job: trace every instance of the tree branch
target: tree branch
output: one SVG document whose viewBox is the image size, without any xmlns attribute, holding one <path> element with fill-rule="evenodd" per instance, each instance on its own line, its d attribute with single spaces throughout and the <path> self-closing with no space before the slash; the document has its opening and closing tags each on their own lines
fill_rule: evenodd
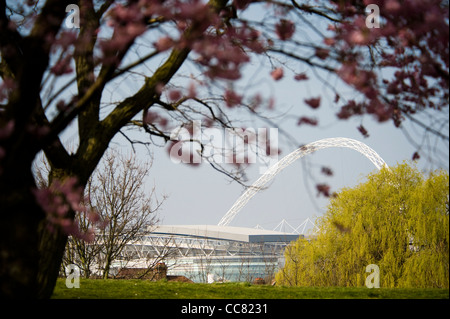
<svg viewBox="0 0 450 319">
<path fill-rule="evenodd" d="M 6 14 L 6 0 L 0 0 L 0 44 L 2 71 L 1 75 L 3 76 L 5 73 L 3 69 L 7 69 L 12 75 L 15 75 L 20 67 L 21 63 L 21 56 L 23 55 L 22 42 L 22 37 L 18 31 L 10 27 L 10 21 Z"/>
</svg>

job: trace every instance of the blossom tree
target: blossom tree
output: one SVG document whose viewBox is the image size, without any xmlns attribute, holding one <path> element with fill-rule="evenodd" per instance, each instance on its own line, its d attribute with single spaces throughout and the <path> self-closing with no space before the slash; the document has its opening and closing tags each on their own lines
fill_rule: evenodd
<svg viewBox="0 0 450 319">
<path fill-rule="evenodd" d="M 438 138 L 448 142 L 448 136 L 414 116 L 431 108 L 441 115 L 448 111 L 448 2 L 436 0 L 297 1 L 291 0 L 81 0 L 75 5 L 69 0 L 30 0 L 14 1 L 0 0 L 0 208 L 0 282 L 2 294 L 9 296 L 49 297 L 52 293 L 68 234 L 75 234 L 89 240 L 90 235 L 79 232 L 73 223 L 75 212 L 84 212 L 95 219 L 95 214 L 79 204 L 83 188 L 114 137 L 120 134 L 133 143 L 152 143 L 158 137 L 170 147 L 171 129 L 177 125 L 199 119 L 208 126 L 231 128 L 236 126 L 228 115 L 238 108 L 255 115 L 274 109 L 275 99 L 238 87 L 245 68 L 256 63 L 267 66 L 266 73 L 275 82 L 292 76 L 300 86 L 313 75 L 329 74 L 337 78 L 354 91 L 350 99 L 333 86 L 338 119 L 369 115 L 381 122 L 391 121 L 398 128 L 406 121 L 413 121 Z M 31 168 L 35 157 L 42 150 L 50 163 L 49 188 L 37 189 Z M 61 136 L 73 122 L 78 135 L 78 144 L 75 152 L 67 152 Z M 319 109 L 324 101 L 320 96 L 309 96 L 303 101 L 306 108 Z M 133 127 L 146 133 L 147 140 L 133 140 L 127 133 Z M 317 125 L 320 119 L 300 116 L 298 125 Z M 138 88 L 119 95 L 116 91 L 130 83 L 139 84 Z M 379 20 L 365 11 L 370 4 L 381 10 Z M 361 125 L 358 129 L 364 137 L 370 133 Z M 310 36 L 305 36 L 305 28 L 309 28 Z"/>
</svg>

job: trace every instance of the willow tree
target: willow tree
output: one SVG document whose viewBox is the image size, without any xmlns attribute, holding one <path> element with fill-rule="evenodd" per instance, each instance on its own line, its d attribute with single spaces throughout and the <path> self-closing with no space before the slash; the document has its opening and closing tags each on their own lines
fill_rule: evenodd
<svg viewBox="0 0 450 319">
<path fill-rule="evenodd" d="M 270 81 L 280 81 L 288 77 L 295 79 L 301 91 L 304 82 L 317 75 L 332 91 L 338 120 L 368 114 L 381 122 L 391 121 L 398 128 L 405 121 L 411 121 L 427 128 L 424 132 L 448 142 L 448 135 L 420 120 L 416 114 L 432 109 L 443 115 L 448 107 L 449 68 L 448 45 L 448 2 L 439 0 L 397 2 L 393 0 L 360 1 L 230 0 L 81 0 L 75 5 L 73 0 L 0 0 L 0 208 L 0 282 L 2 294 L 10 296 L 49 297 L 53 290 L 68 234 L 78 231 L 70 224 L 76 210 L 87 210 L 77 203 L 86 184 L 113 138 L 121 134 L 131 142 L 151 144 L 157 139 L 168 145 L 172 128 L 197 120 L 209 127 L 231 128 L 242 127 L 229 119 L 230 109 L 240 109 L 254 116 L 277 107 L 273 97 L 257 93 L 258 82 L 240 83 L 245 66 L 257 65 Z M 42 150 L 50 163 L 49 190 L 38 190 L 31 169 L 34 158 Z M 69 126 L 78 134 L 78 144 L 74 152 L 67 151 L 62 135 Z M 321 107 L 321 97 L 306 92 L 300 110 Z M 300 125 L 317 125 L 318 120 L 302 113 L 294 115 Z M 368 3 L 378 5 L 382 19 L 366 14 Z M 149 134 L 136 142 L 128 133 L 131 128 Z M 136 85 L 136 90 L 117 90 L 130 84 Z M 341 92 L 334 87 L 335 79 L 344 86 Z M 70 208 L 63 218 L 52 218 L 65 211 L 65 206 Z M 366 136 L 367 130 L 361 125 L 358 129 Z M 354 93 L 346 97 L 347 87 Z M 375 27 L 379 19 L 382 27 Z"/>
<path fill-rule="evenodd" d="M 373 263 L 380 268 L 380 287 L 449 287 L 449 172 L 441 171 L 433 172 L 427 178 L 415 168 L 404 163 L 390 170 L 386 169 L 368 176 L 367 181 L 353 188 L 343 189 L 332 199 L 326 212 L 318 221 L 319 230 L 314 238 L 298 240 L 286 250 L 286 265 L 277 275 L 277 280 L 280 284 L 314 286 L 364 286 L 367 275 L 365 267 Z"/>
</svg>

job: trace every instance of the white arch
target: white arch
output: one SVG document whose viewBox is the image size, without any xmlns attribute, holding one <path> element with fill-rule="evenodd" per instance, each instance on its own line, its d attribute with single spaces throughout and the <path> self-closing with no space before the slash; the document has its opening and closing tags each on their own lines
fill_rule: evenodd
<svg viewBox="0 0 450 319">
<path fill-rule="evenodd" d="M 333 147 L 350 148 L 359 152 L 368 158 L 376 167 L 379 171 L 383 167 L 387 167 L 387 165 L 383 159 L 372 149 L 365 144 L 359 141 L 353 139 L 340 137 L 336 138 L 328 138 L 316 141 L 301 147 L 286 156 L 271 167 L 251 186 L 242 194 L 230 209 L 223 217 L 218 224 L 220 226 L 227 226 L 247 202 L 266 184 L 285 168 L 298 159 L 306 155 L 314 152 L 318 150 Z"/>
</svg>

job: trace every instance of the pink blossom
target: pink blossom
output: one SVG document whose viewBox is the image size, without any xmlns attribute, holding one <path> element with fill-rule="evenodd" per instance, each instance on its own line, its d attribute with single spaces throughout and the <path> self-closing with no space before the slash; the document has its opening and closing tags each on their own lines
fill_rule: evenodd
<svg viewBox="0 0 450 319">
<path fill-rule="evenodd" d="M 114 33 L 111 39 L 100 41 L 100 47 L 103 53 L 105 59 L 110 59 L 106 62 L 118 64 L 119 61 L 115 60 L 114 58 L 117 52 L 126 48 L 137 37 L 144 33 L 147 29 L 147 27 L 144 23 L 144 19 L 142 5 L 136 4 L 132 4 L 126 7 L 118 3 L 110 12 L 110 19 L 108 22 L 109 26 L 114 27 Z"/>
<path fill-rule="evenodd" d="M 293 22 L 288 20 L 283 19 L 275 26 L 276 28 L 276 33 L 279 38 L 284 41 L 290 39 L 293 35 L 295 32 L 295 26 Z"/>
<path fill-rule="evenodd" d="M 234 6 L 238 9 L 244 10 L 245 9 L 249 6 L 249 4 L 253 2 L 253 0 L 233 0 L 233 2 Z"/>
<path fill-rule="evenodd" d="M 317 183 L 316 188 L 318 192 L 318 195 L 322 194 L 326 197 L 330 197 L 330 189 L 331 189 L 329 185 L 325 184 L 318 184 Z"/>
<path fill-rule="evenodd" d="M 157 50 L 162 52 L 167 50 L 174 46 L 175 43 L 174 42 L 170 37 L 161 37 L 155 44 L 155 46 Z"/>
<path fill-rule="evenodd" d="M 14 130 L 15 124 L 14 120 L 10 120 L 2 127 L 0 127 L 0 140 L 7 139 L 12 134 Z"/>
<path fill-rule="evenodd" d="M 438 10 L 439 9 L 433 8 L 431 10 L 427 10 L 427 11 L 425 15 L 425 22 L 431 24 L 435 24 L 440 22 L 441 20 L 442 22 L 442 16 Z"/>
<path fill-rule="evenodd" d="M 323 48 L 317 48 L 315 52 L 315 55 L 320 59 L 324 60 L 329 56 L 330 50 Z"/>
<path fill-rule="evenodd" d="M 385 3 L 383 8 L 387 11 L 391 12 L 395 12 L 401 9 L 401 7 L 400 3 L 396 0 L 387 0 Z"/>
<path fill-rule="evenodd" d="M 227 90 L 226 89 L 224 98 L 227 106 L 230 107 L 230 108 L 235 106 L 241 104 L 242 100 L 242 96 L 241 96 L 237 94 L 232 90 Z"/>
<path fill-rule="evenodd" d="M 46 126 L 47 125 L 40 126 L 36 124 L 31 124 L 27 126 L 27 128 L 28 132 L 32 133 L 35 137 L 40 138 L 47 136 L 50 132 L 50 127 Z"/>
<path fill-rule="evenodd" d="M 68 178 L 63 182 L 56 180 L 47 188 L 37 189 L 33 191 L 37 202 L 47 214 L 48 225 L 50 230 L 55 229 L 55 227 L 59 227 L 66 232 L 66 234 L 75 236 L 79 238 L 90 239 L 88 238 L 93 237 L 89 234 L 90 230 L 86 233 L 82 233 L 79 228 L 78 224 L 70 215 L 70 211 L 78 212 L 87 214 L 90 220 L 94 222 L 100 221 L 99 216 L 95 216 L 96 212 L 89 210 L 82 202 L 83 189 L 77 186 L 77 179 L 73 176 L 72 178 Z"/>
<path fill-rule="evenodd" d="M 223 79 L 226 80 L 237 80 L 241 78 L 241 74 L 238 68 L 233 67 L 215 66 L 210 66 L 208 71 L 205 72 L 205 75 L 212 79 L 217 78 Z"/>
<path fill-rule="evenodd" d="M 351 32 L 349 38 L 349 42 L 355 44 L 361 45 L 366 43 L 366 38 L 362 32 L 363 31 L 358 30 L 354 30 L 356 31 Z"/>
<path fill-rule="evenodd" d="M 144 115 L 144 120 L 143 118 L 144 124 L 151 124 L 155 122 L 159 117 L 159 115 L 155 112 L 149 111 L 145 114 Z"/>
<path fill-rule="evenodd" d="M 284 75 L 284 71 L 283 68 L 280 67 L 275 69 L 271 72 L 271 77 L 276 81 L 278 81 L 282 79 Z"/>
<path fill-rule="evenodd" d="M 308 124 L 306 125 L 316 126 L 318 124 L 318 120 L 316 118 L 304 117 L 306 116 L 302 117 L 298 120 L 297 125 Z"/>
<path fill-rule="evenodd" d="M 189 85 L 188 90 L 188 97 L 192 99 L 196 98 L 197 94 L 196 90 L 196 86 L 192 81 Z"/>
<path fill-rule="evenodd" d="M 263 101 L 263 99 L 259 93 L 257 94 L 256 94 L 252 97 L 250 106 L 252 110 L 255 110 L 260 107 Z"/>
<path fill-rule="evenodd" d="M 361 134 L 366 138 L 369 137 L 368 131 L 365 129 L 366 128 L 362 126 L 364 125 L 360 125 L 359 127 L 358 125 L 358 129 Z"/>
<path fill-rule="evenodd" d="M 227 33 L 228 41 L 231 41 L 233 44 L 237 40 L 244 46 L 256 53 L 263 53 L 265 50 L 265 45 L 261 39 L 261 32 L 251 27 L 244 23 L 243 26 L 230 28 Z"/>
<path fill-rule="evenodd" d="M 399 127 L 404 118 L 401 113 L 411 113 L 418 109 L 428 107 L 435 108 L 436 99 L 448 100 L 448 93 L 442 93 L 444 89 L 448 91 L 448 51 L 448 8 L 442 7 L 442 0 L 415 1 L 383 0 L 377 1 L 364 0 L 364 5 L 373 4 L 379 5 L 383 19 L 383 28 L 368 29 L 364 24 L 366 16 L 358 13 L 357 8 L 347 2 L 336 3 L 335 8 L 344 17 L 345 23 L 330 27 L 329 30 L 335 35 L 331 37 L 335 42 L 332 49 L 336 52 L 342 65 L 337 73 L 342 80 L 363 94 L 367 100 L 361 103 L 348 103 L 342 107 L 338 115 L 339 118 L 347 118 L 354 115 L 366 113 L 373 114 L 377 120 L 381 122 L 392 119 L 395 125 Z M 376 43 L 386 43 L 380 46 L 375 55 L 368 55 L 357 47 Z M 439 89 L 431 88 L 430 78 L 439 78 L 442 85 Z M 384 99 L 389 95 L 396 95 L 389 101 L 380 102 L 380 95 Z M 402 112 L 398 111 L 397 105 L 402 105 Z M 427 52 L 425 57 L 421 57 L 422 52 Z M 394 78 L 390 78 L 387 74 L 394 74 Z M 382 73 L 384 68 L 390 72 Z M 385 79 L 376 77 L 385 75 Z"/>
<path fill-rule="evenodd" d="M 356 101 L 352 100 L 350 100 L 346 105 L 342 106 L 340 111 L 338 112 L 337 117 L 340 119 L 347 119 L 354 115 L 361 115 L 366 107 L 361 103 L 356 103 Z"/>
<path fill-rule="evenodd" d="M 114 36 L 111 39 L 100 41 L 100 47 L 103 52 L 104 56 L 104 57 L 108 58 L 112 56 L 113 57 L 114 57 L 116 52 L 125 48 L 133 39 L 133 37 L 132 37 L 125 32 L 125 30 L 121 29 L 117 29 Z"/>
<path fill-rule="evenodd" d="M 325 44 L 329 46 L 331 46 L 335 45 L 336 41 L 334 38 L 325 38 L 324 41 Z"/>
<path fill-rule="evenodd" d="M 67 56 L 57 62 L 50 70 L 52 73 L 58 76 L 61 75 L 68 74 L 73 72 L 73 68 L 71 66 L 71 61 L 72 57 L 69 55 L 67 55 Z"/>
<path fill-rule="evenodd" d="M 88 212 L 87 215 L 88 220 L 92 222 L 92 223 L 96 223 L 100 221 L 100 215 L 96 212 L 92 210 Z"/>
<path fill-rule="evenodd" d="M 165 88 L 165 85 L 162 83 L 158 83 L 156 86 L 155 90 L 157 94 L 162 94 Z"/>
<path fill-rule="evenodd" d="M 348 84 L 353 84 L 357 83 L 358 79 L 356 75 L 356 64 L 354 63 L 350 63 L 346 64 L 343 64 L 337 73 L 341 78 L 343 80 Z"/>
<path fill-rule="evenodd" d="M 239 38 L 230 39 L 228 35 L 238 35 L 238 33 L 234 32 L 220 38 L 213 36 L 206 36 L 200 41 L 196 41 L 190 46 L 199 56 L 196 61 L 209 69 L 204 73 L 211 78 L 220 78 L 230 80 L 236 80 L 241 77 L 240 66 L 250 60 L 248 56 L 237 43 L 239 42 Z"/>
<path fill-rule="evenodd" d="M 213 127 L 213 126 L 215 122 L 215 120 L 211 118 L 207 117 L 204 117 L 202 121 L 202 125 L 205 127 L 209 128 Z"/>
<path fill-rule="evenodd" d="M 93 241 L 95 237 L 95 233 L 93 229 L 91 228 L 86 231 L 86 232 L 79 234 L 79 237 L 86 242 L 89 243 L 93 242 Z"/>
<path fill-rule="evenodd" d="M 4 76 L 2 80 L 3 80 L 0 84 L 0 102 L 6 99 L 8 99 L 9 94 L 17 87 L 16 82 L 12 79 L 8 77 Z"/>
<path fill-rule="evenodd" d="M 118 4 L 112 9 L 110 14 L 113 19 L 113 24 L 126 24 L 132 22 L 137 22 L 143 19 L 143 14 L 140 6 L 138 5 L 130 5 L 126 7 L 120 4 Z"/>
<path fill-rule="evenodd" d="M 146 31 L 146 27 L 144 24 L 138 23 L 129 23 L 126 27 L 125 31 L 126 31 L 129 36 L 134 38 L 137 37 L 142 34 Z"/>
<path fill-rule="evenodd" d="M 158 121 L 160 126 L 165 129 L 166 129 L 169 123 L 168 119 L 164 118 L 165 117 L 160 117 L 159 121 Z"/>
<path fill-rule="evenodd" d="M 303 101 L 311 107 L 311 108 L 315 109 L 319 107 L 320 105 L 321 99 L 322 98 L 319 97 L 315 98 L 306 99 Z"/>
<path fill-rule="evenodd" d="M 297 82 L 298 81 L 308 80 L 308 76 L 304 73 L 298 73 L 300 74 L 296 74 L 294 78 Z"/>
<path fill-rule="evenodd" d="M 268 105 L 268 109 L 271 110 L 275 109 L 275 106 L 276 102 L 274 98 L 272 96 L 269 100 Z"/>
<path fill-rule="evenodd" d="M 326 175 L 327 176 L 332 176 L 333 174 L 332 168 L 331 170 L 329 167 L 327 167 L 323 166 L 321 169 L 322 174 Z"/>
<path fill-rule="evenodd" d="M 181 99 L 182 95 L 181 91 L 179 90 L 171 90 L 169 93 L 169 99 L 172 101 L 177 101 Z"/>
<path fill-rule="evenodd" d="M 57 39 L 55 41 L 51 41 L 54 45 L 55 46 L 61 47 L 63 51 L 65 51 L 72 45 L 76 44 L 78 37 L 78 32 L 72 31 L 62 31 L 59 35 Z"/>
<path fill-rule="evenodd" d="M 59 100 L 56 105 L 56 108 L 60 111 L 65 111 L 67 108 L 67 106 L 64 100 Z"/>
</svg>

